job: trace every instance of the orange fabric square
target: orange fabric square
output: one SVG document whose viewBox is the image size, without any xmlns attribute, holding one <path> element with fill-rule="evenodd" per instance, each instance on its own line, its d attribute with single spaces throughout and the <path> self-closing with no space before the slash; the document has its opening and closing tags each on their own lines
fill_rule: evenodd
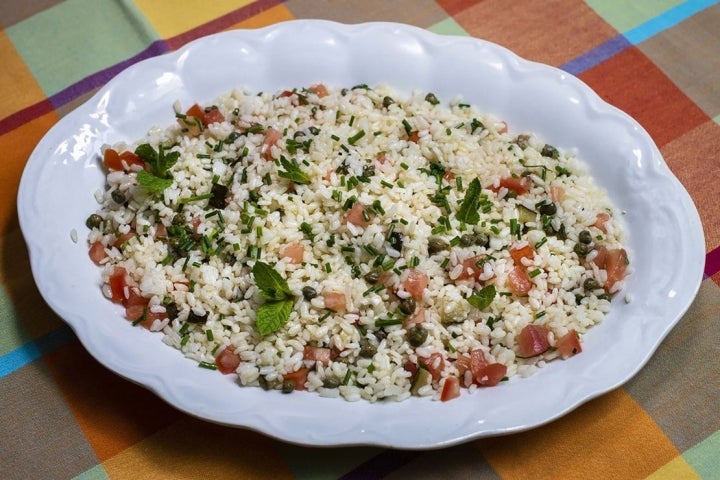
<svg viewBox="0 0 720 480">
<path fill-rule="evenodd" d="M 0 234 L 4 234 L 13 228 L 16 221 L 17 196 L 20 179 L 26 163 L 36 145 L 53 124 L 57 122 L 58 118 L 55 112 L 51 112 L 30 121 L 0 136 L 0 152 L 3 152 L 2 165 L 0 169 Z"/>
<path fill-rule="evenodd" d="M 718 185 L 720 185 L 720 158 L 718 154 L 720 150 L 720 125 L 711 120 L 709 120 L 665 145 L 662 149 L 663 156 L 671 169 L 691 195 L 700 215 L 705 234 L 706 250 L 708 252 L 720 246 L 720 209 L 718 209 Z"/>
<path fill-rule="evenodd" d="M 675 84 L 636 47 L 631 47 L 581 74 L 580 78 L 587 83 L 603 98 L 635 118 L 649 133 L 660 148 L 706 121 L 710 118 L 682 92 Z"/>
<path fill-rule="evenodd" d="M 538 2 L 509 2 L 502 0 L 485 0 L 454 15 L 455 21 L 470 35 L 497 43 L 510 49 L 522 57 L 552 65 L 561 65 L 616 36 L 617 32 L 583 2 L 569 2 L 565 0 L 553 0 Z M 518 30 L 518 24 L 523 26 L 522 32 Z"/>
<path fill-rule="evenodd" d="M 0 57 L 3 67 L 0 71 L 0 92 L 4 92 L 0 97 L 0 120 L 16 112 L 41 101 L 45 100 L 45 95 L 39 85 L 4 31 L 0 30 Z"/>
<path fill-rule="evenodd" d="M 183 414 L 165 403 L 151 392 L 112 373 L 92 358 L 79 343 L 74 343 L 44 355 L 46 363 L 62 392 L 78 423 L 100 460 L 104 461 L 115 455 L 181 418 Z"/>
<path fill-rule="evenodd" d="M 540 428 L 509 436 L 480 440 L 477 444 L 485 457 L 503 479 L 553 478 L 572 479 L 601 478 L 644 478 L 679 455 L 678 451 L 642 408 L 622 389 L 618 389 L 584 405 L 565 417 Z"/>
<path fill-rule="evenodd" d="M 265 27 L 280 22 L 295 19 L 293 15 L 283 3 L 263 11 L 247 19 L 237 23 L 227 28 L 227 30 L 238 29 L 251 29 Z"/>
<path fill-rule="evenodd" d="M 482 1 L 483 0 L 437 0 L 437 2 L 448 14 L 452 16 L 456 15 L 461 12 Z"/>
</svg>

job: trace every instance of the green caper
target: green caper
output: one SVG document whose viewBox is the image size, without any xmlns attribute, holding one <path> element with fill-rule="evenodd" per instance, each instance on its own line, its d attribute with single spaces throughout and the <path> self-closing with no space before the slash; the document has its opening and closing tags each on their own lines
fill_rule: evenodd
<svg viewBox="0 0 720 480">
<path fill-rule="evenodd" d="M 557 211 L 557 208 L 555 204 L 551 202 L 552 203 L 546 203 L 542 205 L 538 208 L 538 210 L 541 214 L 550 216 L 554 215 Z"/>
<path fill-rule="evenodd" d="M 582 301 L 585 297 L 584 296 L 580 294 L 576 294 L 575 297 L 576 305 L 580 305 Z"/>
<path fill-rule="evenodd" d="M 475 242 L 476 240 L 475 235 L 471 234 L 463 234 L 460 238 L 460 245 L 464 247 L 472 246 Z"/>
<path fill-rule="evenodd" d="M 589 231 L 585 230 L 584 230 L 579 233 L 578 238 L 579 242 L 580 242 L 586 245 L 590 244 L 592 241 L 592 235 Z"/>
<path fill-rule="evenodd" d="M 374 270 L 365 274 L 364 278 L 367 283 L 373 285 L 375 284 L 379 281 L 380 277 L 380 273 Z"/>
<path fill-rule="evenodd" d="M 377 347 L 370 342 L 366 337 L 362 337 L 359 342 L 360 350 L 359 355 L 363 358 L 372 358 L 377 351 Z"/>
<path fill-rule="evenodd" d="M 92 214 L 87 218 L 86 222 L 86 226 L 91 229 L 96 228 L 100 228 L 103 222 L 103 218 L 100 215 L 96 214 Z"/>
<path fill-rule="evenodd" d="M 517 198 L 518 195 L 516 191 L 512 189 L 508 189 L 506 194 L 505 197 L 507 199 L 512 199 Z"/>
<path fill-rule="evenodd" d="M 124 204 L 127 200 L 125 195 L 121 192 L 119 190 L 115 190 L 111 193 L 111 197 L 114 202 L 118 204 Z"/>
<path fill-rule="evenodd" d="M 526 149 L 529 145 L 530 137 L 530 135 L 524 134 L 520 134 L 516 139 L 516 143 L 522 150 Z"/>
<path fill-rule="evenodd" d="M 612 295 L 608 293 L 604 293 L 599 295 L 596 297 L 600 300 L 604 300 L 611 301 L 612 297 Z"/>
<path fill-rule="evenodd" d="M 389 106 L 395 103 L 395 101 L 389 96 L 385 96 L 383 99 L 383 107 L 387 108 L 391 107 Z"/>
<path fill-rule="evenodd" d="M 294 381 L 290 380 L 286 380 L 282 382 L 281 392 L 286 394 L 291 393 L 295 390 L 296 384 Z"/>
<path fill-rule="evenodd" d="M 435 94 L 433 93 L 429 93 L 425 96 L 425 100 L 433 105 L 436 105 L 440 103 Z"/>
<path fill-rule="evenodd" d="M 399 308 L 401 312 L 407 315 L 411 314 L 415 311 L 416 307 L 416 302 L 414 298 L 410 297 L 401 300 L 399 304 Z"/>
<path fill-rule="evenodd" d="M 588 278 L 584 281 L 583 285 L 584 289 L 589 291 L 598 289 L 600 287 L 599 283 L 596 279 L 592 278 Z"/>
<path fill-rule="evenodd" d="M 435 237 L 431 237 L 428 241 L 428 254 L 433 255 L 449 248 L 449 243 L 441 238 Z"/>
<path fill-rule="evenodd" d="M 411 346 L 415 347 L 419 347 L 426 341 L 428 336 L 428 332 L 425 328 L 420 325 L 416 325 L 407 331 L 407 339 Z"/>
<path fill-rule="evenodd" d="M 179 214 L 176 214 L 173 218 L 171 223 L 173 226 L 177 226 L 184 225 L 185 221 L 183 215 Z"/>
<path fill-rule="evenodd" d="M 323 387 L 326 388 L 332 389 L 333 388 L 338 388 L 341 384 L 340 380 L 336 377 L 329 377 L 324 379 L 323 383 Z"/>
<path fill-rule="evenodd" d="M 580 243 L 576 243 L 574 247 L 574 251 L 578 256 L 583 257 L 584 257 L 589 253 L 590 249 L 587 244 Z"/>
<path fill-rule="evenodd" d="M 318 296 L 317 292 L 313 287 L 309 286 L 306 286 L 302 288 L 302 294 L 304 299 L 308 301 L 312 300 L 314 298 Z"/>
<path fill-rule="evenodd" d="M 369 165 L 364 165 L 362 169 L 362 175 L 366 177 L 371 177 L 375 175 L 375 167 L 371 164 L 367 164 Z"/>
<path fill-rule="evenodd" d="M 545 144 L 541 151 L 541 155 L 545 157 L 549 157 L 554 159 L 558 159 L 559 157 L 559 152 L 554 146 L 547 144 Z"/>
<path fill-rule="evenodd" d="M 475 234 L 474 238 L 476 247 L 477 246 L 487 246 L 490 240 L 488 235 L 482 232 L 480 232 Z"/>
</svg>

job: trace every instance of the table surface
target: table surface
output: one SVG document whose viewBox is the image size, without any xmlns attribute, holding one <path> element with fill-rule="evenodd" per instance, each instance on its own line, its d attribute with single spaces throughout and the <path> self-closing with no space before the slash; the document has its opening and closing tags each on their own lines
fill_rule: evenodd
<svg viewBox="0 0 720 480">
<path fill-rule="evenodd" d="M 186 0 L 9 0 L 0 5 L 0 243 L 0 478 L 316 478 L 720 478 L 720 212 L 716 187 L 720 182 L 720 2 L 707 0 L 620 1 L 616 0 L 476 0 L 260 1 L 216 0 L 209 2 Z M 49 128 L 127 66 L 142 59 L 174 50 L 196 38 L 223 30 L 260 27 L 286 20 L 316 18 L 352 23 L 381 20 L 406 23 L 444 34 L 472 36 L 501 44 L 525 58 L 556 66 L 581 78 L 605 100 L 632 115 L 649 132 L 670 167 L 695 201 L 704 227 L 706 255 L 705 274 L 696 300 L 639 374 L 623 386 L 585 404 L 557 421 L 524 433 L 479 440 L 440 450 L 404 451 L 372 447 L 314 448 L 290 445 L 255 432 L 215 425 L 184 415 L 144 389 L 106 370 L 86 352 L 68 326 L 45 305 L 34 283 L 16 212 L 18 183 L 29 154 Z"/>
</svg>

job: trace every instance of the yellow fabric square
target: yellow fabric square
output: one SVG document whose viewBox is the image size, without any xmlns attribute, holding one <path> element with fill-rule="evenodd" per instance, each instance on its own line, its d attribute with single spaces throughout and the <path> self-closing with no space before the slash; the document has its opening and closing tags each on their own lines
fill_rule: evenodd
<svg viewBox="0 0 720 480">
<path fill-rule="evenodd" d="M 284 21 L 296 19 L 295 18 L 285 5 L 281 4 L 261 12 L 247 19 L 237 23 L 228 28 L 227 30 L 240 29 L 251 29 L 260 28 Z"/>
<path fill-rule="evenodd" d="M 675 480 L 677 479 L 692 480 L 696 479 L 701 480 L 701 478 L 695 471 L 686 461 L 683 457 L 677 457 L 665 465 L 649 476 L 648 476 L 646 480 Z"/>
<path fill-rule="evenodd" d="M 253 0 L 214 0 L 209 2 L 202 0 L 135 0 L 137 7 L 142 11 L 162 39 L 169 39 L 250 4 Z"/>
<path fill-rule="evenodd" d="M 0 71 L 0 108 L 0 118 L 4 118 L 38 102 L 45 100 L 45 95 L 37 82 L 4 31 L 0 30 L 0 57 L 3 67 Z"/>
</svg>

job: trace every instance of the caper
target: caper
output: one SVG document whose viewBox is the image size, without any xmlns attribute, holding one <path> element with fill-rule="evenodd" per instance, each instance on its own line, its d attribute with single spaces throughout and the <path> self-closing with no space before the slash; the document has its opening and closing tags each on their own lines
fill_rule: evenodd
<svg viewBox="0 0 720 480">
<path fill-rule="evenodd" d="M 100 228 L 102 224 L 103 220 L 103 218 L 98 214 L 92 214 L 87 218 L 86 222 L 86 226 L 91 229 L 96 228 Z"/>
<path fill-rule="evenodd" d="M 366 337 L 362 337 L 359 342 L 360 350 L 359 355 L 363 358 L 372 358 L 377 351 L 377 347 L 370 342 Z"/>
<path fill-rule="evenodd" d="M 518 195 L 516 191 L 511 189 L 509 189 L 506 194 L 505 197 L 507 199 L 512 199 L 517 198 Z"/>
<path fill-rule="evenodd" d="M 580 294 L 576 294 L 575 297 L 576 305 L 580 305 L 582 301 L 585 297 L 584 296 Z"/>
<path fill-rule="evenodd" d="M 368 165 L 364 165 L 362 169 L 362 175 L 366 177 L 371 177 L 375 175 L 375 168 L 373 165 L 369 164 Z"/>
<path fill-rule="evenodd" d="M 401 312 L 407 315 L 411 314 L 415 311 L 416 307 L 416 302 L 414 298 L 410 297 L 401 300 L 399 304 L 399 308 Z"/>
<path fill-rule="evenodd" d="M 364 278 L 366 282 L 372 285 L 376 284 L 379 281 L 380 277 L 380 273 L 374 270 L 365 274 Z"/>
<path fill-rule="evenodd" d="M 425 96 L 425 100 L 433 105 L 436 105 L 440 103 L 435 94 L 433 93 L 429 93 Z"/>
<path fill-rule="evenodd" d="M 305 132 L 298 130 L 293 134 L 293 138 L 305 137 Z"/>
<path fill-rule="evenodd" d="M 126 201 L 126 197 L 122 192 L 118 190 L 114 190 L 111 194 L 111 197 L 114 202 L 118 204 L 124 204 Z"/>
<path fill-rule="evenodd" d="M 431 256 L 441 251 L 445 250 L 449 248 L 449 243 L 441 238 L 435 237 L 431 237 L 428 241 L 428 252 Z"/>
<path fill-rule="evenodd" d="M 471 234 L 463 234 L 460 238 L 460 245 L 464 247 L 468 247 L 473 245 L 474 243 L 475 245 L 475 235 Z"/>
<path fill-rule="evenodd" d="M 292 393 L 295 389 L 296 385 L 294 381 L 290 380 L 286 380 L 282 382 L 281 392 L 286 394 L 288 393 Z"/>
<path fill-rule="evenodd" d="M 173 218 L 171 223 L 173 226 L 177 226 L 184 225 L 185 223 L 185 221 L 182 215 L 180 214 L 176 214 Z"/>
<path fill-rule="evenodd" d="M 545 157 L 549 157 L 554 159 L 558 159 L 559 155 L 559 151 L 553 146 L 548 144 L 545 144 L 541 151 L 541 155 Z"/>
<path fill-rule="evenodd" d="M 390 108 L 388 107 L 396 102 L 389 96 L 385 96 L 383 99 L 383 107 L 388 108 Z"/>
<path fill-rule="evenodd" d="M 599 283 L 596 279 L 592 278 L 588 278 L 584 281 L 583 285 L 584 289 L 590 291 L 595 290 L 599 288 Z"/>
<path fill-rule="evenodd" d="M 332 389 L 333 388 L 337 388 L 339 387 L 341 383 L 339 379 L 335 377 L 329 377 L 324 379 L 323 383 L 323 387 L 326 388 Z"/>
<path fill-rule="evenodd" d="M 516 139 L 516 143 L 522 150 L 526 149 L 529 145 L 530 137 L 530 135 L 524 134 L 520 134 Z"/>
<path fill-rule="evenodd" d="M 603 293 L 599 295 L 596 297 L 600 300 L 604 300 L 611 301 L 612 297 L 612 295 L 608 293 Z"/>
<path fill-rule="evenodd" d="M 555 204 L 551 202 L 552 203 L 545 203 L 538 208 L 538 210 L 541 214 L 550 216 L 555 214 L 557 212 L 557 208 Z"/>
<path fill-rule="evenodd" d="M 478 246 L 487 246 L 489 242 L 489 236 L 482 232 L 480 232 L 475 234 L 475 245 Z"/>
<path fill-rule="evenodd" d="M 590 244 L 592 241 L 592 235 L 588 230 L 584 230 L 579 233 L 578 238 L 579 241 L 584 244 Z"/>
<path fill-rule="evenodd" d="M 317 292 L 313 287 L 309 286 L 306 286 L 302 288 L 302 294 L 304 299 L 308 301 L 312 300 L 314 298 L 318 296 Z"/>
<path fill-rule="evenodd" d="M 574 252 L 579 256 L 584 257 L 589 253 L 590 249 L 586 244 L 580 243 L 576 243 L 574 247 Z"/>
<path fill-rule="evenodd" d="M 420 325 L 416 325 L 407 331 L 407 339 L 411 346 L 418 347 L 422 345 L 426 340 L 428 336 L 428 332 L 425 328 Z"/>
</svg>

